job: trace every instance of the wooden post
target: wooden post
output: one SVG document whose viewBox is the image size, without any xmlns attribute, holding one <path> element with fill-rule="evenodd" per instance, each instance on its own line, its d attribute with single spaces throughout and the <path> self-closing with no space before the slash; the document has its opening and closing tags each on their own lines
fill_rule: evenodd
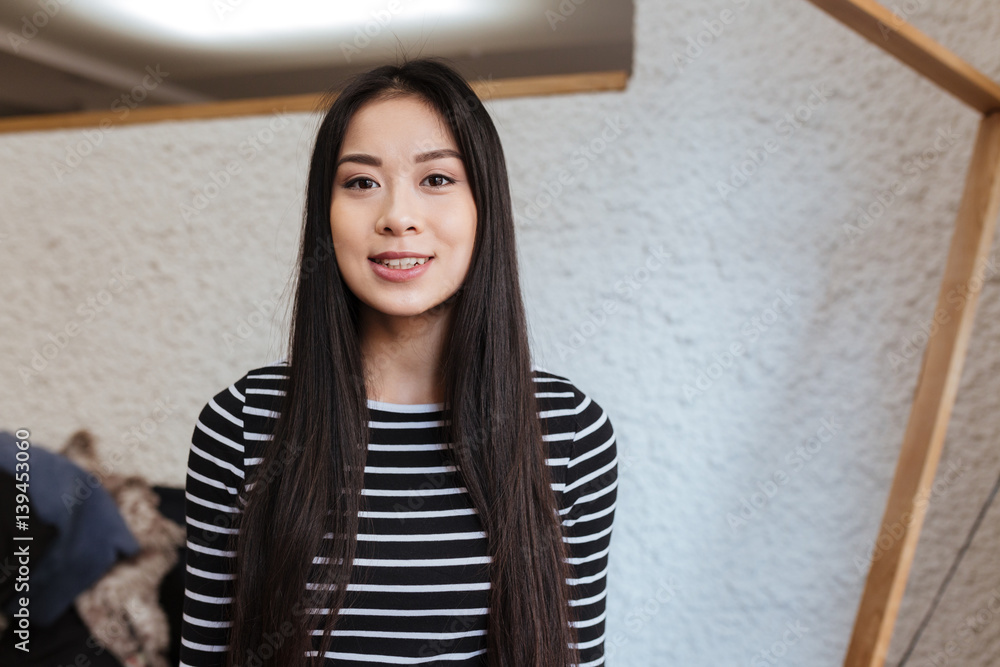
<svg viewBox="0 0 1000 667">
<path fill-rule="evenodd" d="M 930 338 L 924 353 L 916 390 L 895 473 L 878 536 L 888 535 L 892 543 L 884 549 L 878 542 L 856 618 L 844 667 L 880 667 L 884 664 L 927 507 L 927 503 L 955 399 L 970 336 L 979 292 L 982 288 L 986 258 L 991 248 L 1000 201 L 1000 112 L 985 116 L 980 124 L 953 235 L 935 312 L 940 327 Z"/>
<path fill-rule="evenodd" d="M 844 662 L 845 667 L 883 667 L 914 555 L 964 363 L 987 254 L 991 248 L 1000 199 L 1000 85 L 874 0 L 809 0 L 809 1 L 984 115 L 976 140 L 935 311 L 938 328 L 927 343 L 894 478 L 876 540 L 875 551 Z M 884 535 L 889 543 L 884 550 L 878 542 Z"/>
<path fill-rule="evenodd" d="M 813 4 L 980 112 L 986 114 L 1000 109 L 1000 85 L 949 50 L 874 0 L 808 0 Z"/>
</svg>

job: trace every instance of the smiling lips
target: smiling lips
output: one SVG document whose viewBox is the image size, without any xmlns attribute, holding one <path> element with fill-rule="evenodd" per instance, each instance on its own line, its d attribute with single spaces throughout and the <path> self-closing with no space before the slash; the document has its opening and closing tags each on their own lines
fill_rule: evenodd
<svg viewBox="0 0 1000 667">
<path fill-rule="evenodd" d="M 368 258 L 372 261 L 395 270 L 406 270 L 412 268 L 417 265 L 423 265 L 432 257 L 415 251 L 404 250 L 402 251 L 386 251 Z"/>
<path fill-rule="evenodd" d="M 421 265 L 428 261 L 428 258 L 422 257 L 407 257 L 399 259 L 375 259 L 371 260 L 394 269 L 406 269 L 411 268 L 416 265 Z"/>
<path fill-rule="evenodd" d="M 403 251 L 405 252 L 385 252 L 369 258 L 374 273 L 381 278 L 394 282 L 401 282 L 414 279 L 426 271 L 433 258 L 419 253 Z"/>
</svg>

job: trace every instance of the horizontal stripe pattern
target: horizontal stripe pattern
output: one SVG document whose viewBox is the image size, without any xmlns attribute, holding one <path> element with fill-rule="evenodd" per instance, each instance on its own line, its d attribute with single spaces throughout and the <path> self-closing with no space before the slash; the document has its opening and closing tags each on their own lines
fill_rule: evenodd
<svg viewBox="0 0 1000 667">
<path fill-rule="evenodd" d="M 355 561 L 345 607 L 339 613 L 336 629 L 326 656 L 330 664 L 349 667 L 410 664 L 467 667 L 486 664 L 489 564 L 487 537 L 469 495 L 447 455 L 448 444 L 443 442 L 448 415 L 445 404 L 400 405 L 368 400 L 370 439 L 364 475 L 363 506 Z M 186 485 L 188 535 L 181 655 L 182 667 L 223 666 L 228 639 L 234 558 L 227 541 L 234 530 L 231 523 L 241 509 L 237 491 L 243 492 L 268 438 L 264 418 L 277 416 L 289 369 L 284 361 L 253 370 L 211 399 L 199 415 L 192 436 Z M 617 445 L 611 421 L 601 407 L 565 378 L 534 366 L 533 375 L 550 473 L 572 568 L 570 614 L 577 631 L 581 665 L 604 665 L 606 589 L 611 537 L 617 493 Z M 310 614 L 327 615 L 328 609 L 309 609 Z"/>
</svg>

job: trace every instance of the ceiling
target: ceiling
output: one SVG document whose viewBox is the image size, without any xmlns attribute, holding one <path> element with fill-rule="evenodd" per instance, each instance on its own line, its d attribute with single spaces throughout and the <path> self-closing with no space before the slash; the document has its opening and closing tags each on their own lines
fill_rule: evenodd
<svg viewBox="0 0 1000 667">
<path fill-rule="evenodd" d="M 448 58 L 469 79 L 620 70 L 631 71 L 633 0 L 297 0 L 3 0 L 0 7 L 0 117 L 105 110 L 121 104 L 149 106 L 325 92 L 350 74 L 405 57 L 438 56 Z"/>
</svg>

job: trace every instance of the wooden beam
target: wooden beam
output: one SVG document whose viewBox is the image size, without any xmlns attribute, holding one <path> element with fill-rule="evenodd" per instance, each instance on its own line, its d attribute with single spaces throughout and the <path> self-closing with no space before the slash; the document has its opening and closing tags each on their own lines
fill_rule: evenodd
<svg viewBox="0 0 1000 667">
<path fill-rule="evenodd" d="M 987 257 L 990 251 L 1000 205 L 1000 112 L 984 117 L 980 125 L 959 209 L 935 312 L 939 328 L 928 340 L 894 478 L 876 543 L 877 553 L 870 568 L 845 661 L 844 667 L 883 667 L 915 552 L 962 371 Z M 882 534 L 888 535 L 892 545 L 882 549 Z"/>
<path fill-rule="evenodd" d="M 813 4 L 826 12 L 977 110 L 985 114 L 1000 110 L 1000 85 L 982 73 L 970 64 L 907 22 L 891 10 L 873 0 L 808 0 Z"/>
<path fill-rule="evenodd" d="M 112 110 L 28 116 L 0 119 L 0 133 L 101 126 L 106 127 L 128 124 L 175 120 L 183 120 L 271 114 L 276 110 L 295 112 L 317 112 L 323 100 L 323 93 L 192 104 L 154 106 L 129 110 Z M 628 79 L 627 71 L 614 71 L 512 78 L 469 82 L 480 98 L 488 99 L 619 90 L 624 90 Z"/>
</svg>

